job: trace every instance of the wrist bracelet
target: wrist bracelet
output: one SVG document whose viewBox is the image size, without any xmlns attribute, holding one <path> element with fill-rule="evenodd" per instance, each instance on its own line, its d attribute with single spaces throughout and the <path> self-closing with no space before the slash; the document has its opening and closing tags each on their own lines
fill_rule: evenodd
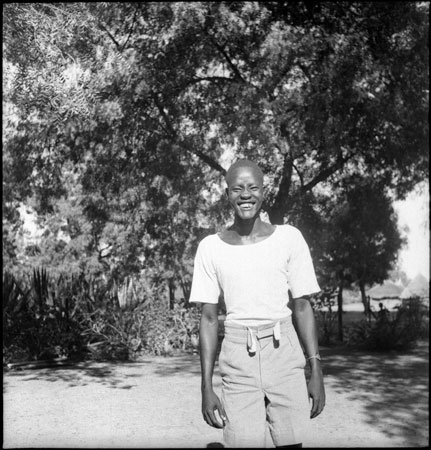
<svg viewBox="0 0 431 450">
<path fill-rule="evenodd" d="M 320 361 L 321 361 L 321 357 L 319 353 L 316 353 L 315 355 L 308 357 L 305 359 L 309 360 L 313 358 L 315 358 L 319 360 Z"/>
</svg>

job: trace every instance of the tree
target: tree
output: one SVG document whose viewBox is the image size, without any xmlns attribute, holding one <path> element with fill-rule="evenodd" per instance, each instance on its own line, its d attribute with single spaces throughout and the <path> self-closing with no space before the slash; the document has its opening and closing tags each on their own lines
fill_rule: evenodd
<svg viewBox="0 0 431 450">
<path fill-rule="evenodd" d="M 81 206 L 91 225 L 89 252 L 108 245 L 115 272 L 139 271 L 138 256 L 143 249 L 147 267 L 159 267 L 157 277 L 172 277 L 183 268 L 204 228 L 211 230 L 225 217 L 219 207 L 220 193 L 213 187 L 221 181 L 229 155 L 254 157 L 269 174 L 267 181 L 268 201 L 265 207 L 272 222 L 297 221 L 305 203 L 312 216 L 316 188 L 330 188 L 354 172 L 366 172 L 402 197 L 428 173 L 428 75 L 427 4 L 410 2 L 179 2 L 97 3 L 7 4 L 4 9 L 5 100 L 14 115 L 6 120 L 4 172 L 8 173 L 3 203 L 12 210 L 32 194 L 39 213 L 52 215 L 57 198 L 67 198 L 63 181 L 63 168 L 71 163 L 84 193 Z"/>
<path fill-rule="evenodd" d="M 326 234 L 324 264 L 329 275 L 337 280 L 338 289 L 339 336 L 342 341 L 342 292 L 345 285 L 357 282 L 360 289 L 365 314 L 369 314 L 369 306 L 366 295 L 365 287 L 377 283 L 381 283 L 387 278 L 393 267 L 397 254 L 404 242 L 397 227 L 397 218 L 390 198 L 383 187 L 371 179 L 356 176 L 352 177 L 348 185 L 341 187 L 341 194 L 327 211 L 328 219 L 325 234 Z"/>
</svg>

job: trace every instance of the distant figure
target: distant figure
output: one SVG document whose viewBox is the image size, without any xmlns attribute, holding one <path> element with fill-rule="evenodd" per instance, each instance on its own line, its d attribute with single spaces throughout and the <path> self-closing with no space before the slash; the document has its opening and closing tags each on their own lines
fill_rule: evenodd
<svg viewBox="0 0 431 450">
<path fill-rule="evenodd" d="M 383 321 L 384 321 L 388 320 L 388 316 L 389 312 L 382 302 L 380 302 L 379 305 L 379 310 L 377 314 L 378 314 L 378 320 Z"/>
<path fill-rule="evenodd" d="M 235 213 L 233 225 L 219 233 L 208 236 L 200 242 L 195 259 L 190 301 L 203 303 L 200 327 L 200 353 L 202 373 L 202 411 L 204 419 L 211 427 L 222 428 L 226 447 L 265 447 L 265 430 L 268 425 L 275 447 L 301 447 L 309 420 L 319 415 L 325 406 L 325 395 L 314 315 L 308 296 L 320 290 L 316 278 L 308 246 L 299 230 L 291 225 L 273 225 L 262 221 L 259 215 L 263 201 L 263 172 L 254 162 L 241 160 L 232 165 L 226 175 L 226 196 Z M 225 334 L 219 358 L 219 367 L 223 382 L 221 399 L 214 393 L 212 380 L 218 342 L 218 302 L 222 293 L 226 306 Z M 304 371 L 307 360 L 310 364 L 311 376 L 307 387 Z M 298 334 L 306 353 L 305 357 L 298 338 Z M 292 298 L 288 308 L 289 290 Z M 309 398 L 313 401 L 310 409 Z"/>
</svg>

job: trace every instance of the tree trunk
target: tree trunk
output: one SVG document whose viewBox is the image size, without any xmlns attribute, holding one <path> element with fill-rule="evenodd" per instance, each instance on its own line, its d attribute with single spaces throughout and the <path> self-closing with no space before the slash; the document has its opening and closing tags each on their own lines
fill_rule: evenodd
<svg viewBox="0 0 431 450">
<path fill-rule="evenodd" d="M 173 279 L 169 279 L 168 283 L 169 293 L 169 308 L 171 311 L 174 307 L 175 299 L 175 285 Z"/>
<path fill-rule="evenodd" d="M 289 152 L 287 152 L 284 159 L 283 174 L 279 185 L 278 192 L 275 199 L 273 204 L 269 208 L 265 208 L 268 214 L 269 219 L 272 224 L 277 224 L 281 225 L 284 221 L 284 215 L 289 211 L 290 190 L 292 177 L 293 165 L 293 161 Z"/>
<path fill-rule="evenodd" d="M 338 318 L 338 339 L 341 343 L 343 340 L 343 307 L 343 278 L 340 278 L 339 286 L 338 290 L 337 299 L 338 310 L 337 314 Z"/>
<path fill-rule="evenodd" d="M 365 288 L 365 284 L 363 280 L 360 280 L 359 283 L 360 290 L 361 294 L 361 298 L 364 308 L 364 315 L 365 313 L 367 319 L 369 319 L 371 310 L 370 307 L 370 301 L 369 297 L 366 296 Z"/>
<path fill-rule="evenodd" d="M 276 225 L 282 225 L 284 221 L 284 212 L 280 209 L 282 208 L 276 208 L 272 207 L 267 210 L 269 220 L 271 224 Z"/>
<path fill-rule="evenodd" d="M 183 293 L 183 296 L 185 304 L 186 307 L 190 306 L 189 300 L 190 296 L 191 287 L 189 282 L 185 281 L 183 277 L 180 277 L 180 282 Z"/>
</svg>

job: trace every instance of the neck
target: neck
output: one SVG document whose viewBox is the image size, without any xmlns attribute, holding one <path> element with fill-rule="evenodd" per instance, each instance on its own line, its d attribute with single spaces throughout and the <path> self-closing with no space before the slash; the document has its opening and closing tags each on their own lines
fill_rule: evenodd
<svg viewBox="0 0 431 450">
<path fill-rule="evenodd" d="M 245 220 L 235 217 L 234 223 L 231 228 L 231 230 L 235 231 L 241 236 L 250 236 L 257 233 L 261 228 L 263 223 L 258 215 L 250 220 Z"/>
</svg>

